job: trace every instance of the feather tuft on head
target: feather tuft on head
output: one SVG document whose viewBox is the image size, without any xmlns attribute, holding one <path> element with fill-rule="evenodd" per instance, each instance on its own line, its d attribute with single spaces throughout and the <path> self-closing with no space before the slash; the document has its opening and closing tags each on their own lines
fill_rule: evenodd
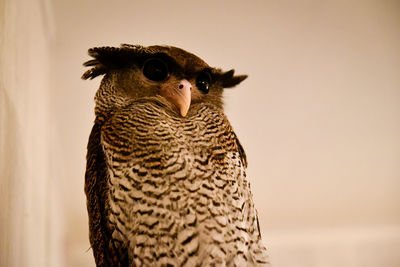
<svg viewBox="0 0 400 267">
<path fill-rule="evenodd" d="M 234 69 L 233 69 L 226 72 L 219 71 L 216 75 L 217 76 L 217 80 L 219 80 L 223 88 L 230 88 L 236 86 L 248 77 L 248 75 L 239 75 L 235 76 L 234 73 Z"/>
</svg>

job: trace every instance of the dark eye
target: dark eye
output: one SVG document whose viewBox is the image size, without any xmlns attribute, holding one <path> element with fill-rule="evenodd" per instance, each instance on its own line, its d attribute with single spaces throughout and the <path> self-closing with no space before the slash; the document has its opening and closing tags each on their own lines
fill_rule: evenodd
<svg viewBox="0 0 400 267">
<path fill-rule="evenodd" d="M 168 68 L 166 63 L 160 59 L 154 58 L 153 59 L 149 59 L 144 63 L 143 68 L 143 72 L 144 76 L 150 80 L 155 81 L 160 81 L 165 80 L 168 76 Z"/>
<path fill-rule="evenodd" d="M 205 72 L 201 72 L 197 78 L 196 83 L 196 85 L 200 91 L 201 90 L 203 93 L 207 93 L 209 92 L 209 88 L 211 81 L 211 75 L 207 72 L 203 71 Z"/>
</svg>

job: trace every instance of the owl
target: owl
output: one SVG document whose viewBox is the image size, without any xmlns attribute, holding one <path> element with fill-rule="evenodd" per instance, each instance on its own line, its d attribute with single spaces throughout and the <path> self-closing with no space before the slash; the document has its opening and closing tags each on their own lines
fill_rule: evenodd
<svg viewBox="0 0 400 267">
<path fill-rule="evenodd" d="M 85 178 L 85 190 L 89 220 L 89 238 L 97 266 L 269 266 L 266 249 L 262 243 L 259 223 L 249 183 L 246 177 L 246 155 L 223 110 L 223 90 L 237 85 L 245 79 L 247 75 L 234 75 L 234 70 L 225 72 L 220 69 L 211 67 L 200 58 L 182 49 L 171 46 L 147 46 L 123 44 L 119 47 L 98 47 L 89 49 L 89 55 L 94 58 L 84 63 L 89 69 L 83 74 L 82 79 L 92 79 L 100 75 L 104 75 L 95 97 L 95 121 L 89 137 Z"/>
</svg>

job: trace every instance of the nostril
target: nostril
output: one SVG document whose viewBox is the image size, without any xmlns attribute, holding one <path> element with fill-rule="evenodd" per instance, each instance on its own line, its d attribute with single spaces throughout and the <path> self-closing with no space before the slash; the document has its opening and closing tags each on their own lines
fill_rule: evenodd
<svg viewBox="0 0 400 267">
<path fill-rule="evenodd" d="M 190 87 L 190 90 L 192 90 L 192 87 Z"/>
<path fill-rule="evenodd" d="M 185 86 L 182 84 L 181 84 L 179 85 L 179 89 L 181 89 Z"/>
</svg>

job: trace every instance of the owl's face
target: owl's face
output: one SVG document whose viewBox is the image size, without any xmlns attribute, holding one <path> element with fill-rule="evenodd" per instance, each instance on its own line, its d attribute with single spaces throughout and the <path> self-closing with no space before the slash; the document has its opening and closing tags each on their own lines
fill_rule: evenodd
<svg viewBox="0 0 400 267">
<path fill-rule="evenodd" d="M 144 97 L 159 96 L 163 97 L 170 102 L 177 112 L 182 116 L 186 116 L 191 106 L 203 103 L 210 103 L 222 108 L 222 93 L 224 88 L 232 87 L 239 83 L 247 77 L 246 75 L 234 76 L 233 71 L 223 72 L 219 69 L 213 68 L 196 56 L 179 48 L 168 46 L 153 46 L 147 47 L 127 45 L 122 45 L 121 48 L 113 48 L 109 47 L 95 48 L 89 50 L 89 54 L 96 59 L 89 61 L 84 64 L 84 66 L 95 66 L 83 75 L 82 79 L 93 78 L 101 74 L 107 74 L 106 78 L 111 79 L 114 86 L 123 92 L 123 94 L 132 99 L 139 99 Z"/>
</svg>

